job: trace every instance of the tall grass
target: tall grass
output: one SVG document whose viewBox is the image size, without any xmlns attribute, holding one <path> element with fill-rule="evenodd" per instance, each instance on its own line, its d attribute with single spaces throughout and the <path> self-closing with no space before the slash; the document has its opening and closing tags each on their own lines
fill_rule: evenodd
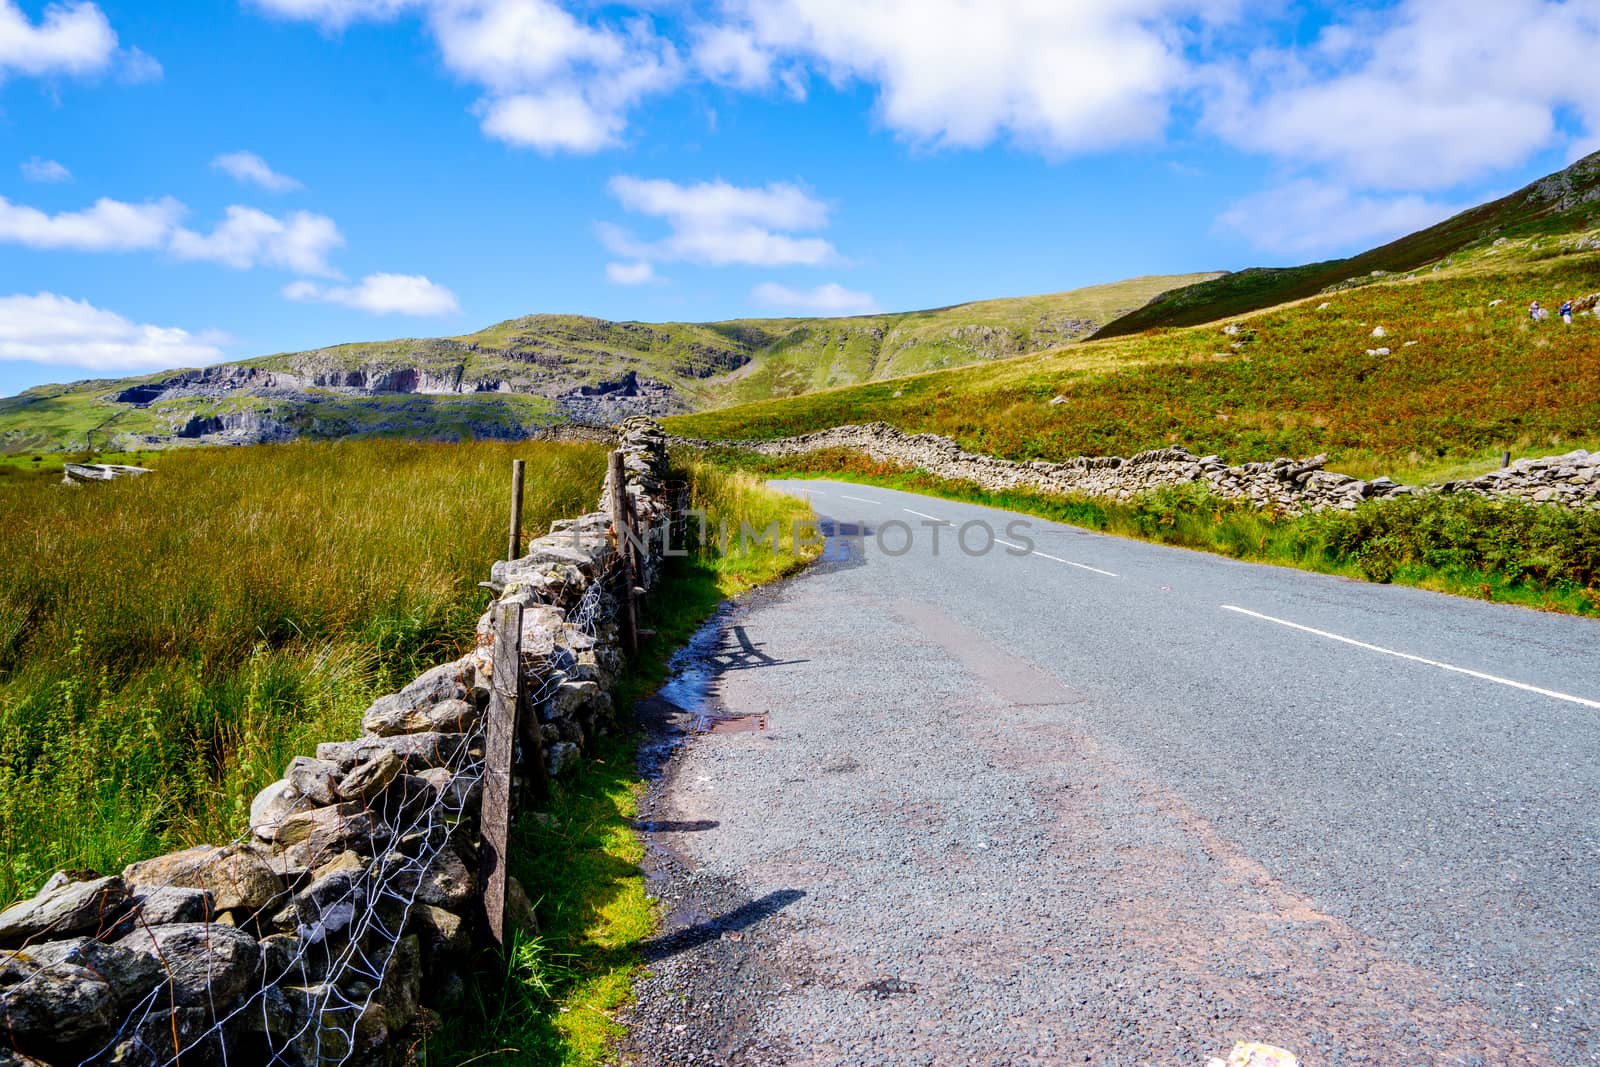
<svg viewBox="0 0 1600 1067">
<path fill-rule="evenodd" d="M 485 443 L 453 445 L 363 441 L 166 452 L 150 476 L 71 488 L 36 478 L 0 478 L 0 904 L 26 894 L 58 867 L 109 869 L 171 847 L 241 833 L 253 794 L 317 741 L 354 734 L 369 699 L 463 648 L 486 596 L 476 585 L 502 551 L 510 458 L 528 460 L 524 521 L 530 531 L 593 507 L 606 462 L 601 446 Z"/>
</svg>

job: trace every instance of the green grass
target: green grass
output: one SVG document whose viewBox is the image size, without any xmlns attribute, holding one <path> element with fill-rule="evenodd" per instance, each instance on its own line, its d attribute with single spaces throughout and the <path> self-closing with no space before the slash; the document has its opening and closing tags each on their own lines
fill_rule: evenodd
<svg viewBox="0 0 1600 1067">
<path fill-rule="evenodd" d="M 0 905 L 26 895 L 58 867 L 117 870 L 129 861 L 201 840 L 228 840 L 244 830 L 250 797 L 318 741 L 356 735 L 365 704 L 421 669 L 463 652 L 487 594 L 476 588 L 504 543 L 502 508 L 512 456 L 528 460 L 526 519 L 529 530 L 590 508 L 603 473 L 604 448 L 584 445 L 438 445 L 369 441 L 167 452 L 140 478 L 70 488 L 44 475 L 0 475 L 0 557 L 8 561 L 0 576 Z"/>
<path fill-rule="evenodd" d="M 617 1013 L 631 998 L 641 944 L 656 931 L 658 915 L 639 865 L 644 852 L 632 825 L 645 784 L 635 768 L 637 737 L 629 719 L 596 746 L 571 775 L 553 783 L 551 804 L 541 817 L 520 817 L 513 835 L 511 870 L 537 902 L 540 933 L 521 938 L 503 959 L 486 952 L 479 960 L 470 1004 L 417 1046 L 417 1056 L 424 1064 L 449 1065 L 465 1062 L 533 1067 L 584 1067 L 609 1062 L 622 1031 Z M 730 554 L 721 554 L 710 544 L 669 564 L 664 581 L 644 603 L 644 625 L 655 632 L 631 663 L 614 696 L 618 709 L 628 709 L 666 680 L 666 661 L 725 598 L 796 570 L 814 551 L 785 542 L 777 552 L 762 548 L 740 553 L 736 537 Z M 767 490 L 750 474 L 727 470 L 691 454 L 678 454 L 674 461 L 689 489 L 691 506 L 706 508 L 712 530 L 725 520 L 736 530 L 742 522 L 760 530 L 775 521 L 785 530 L 814 517 L 805 503 Z"/>
<path fill-rule="evenodd" d="M 1216 497 L 1199 485 L 1162 490 L 1125 503 L 1018 491 L 997 492 L 835 450 L 804 457 L 776 459 L 734 450 L 714 450 L 706 461 L 766 478 L 805 477 L 838 478 L 1015 511 L 1106 533 L 1217 553 L 1234 558 L 1386 583 L 1390 582 L 1552 611 L 1600 617 L 1600 513 L 1458 495 L 1364 502 L 1355 512 L 1329 511 L 1298 517 L 1270 514 L 1247 504 Z"/>
<path fill-rule="evenodd" d="M 1546 454 L 1596 442 L 1600 416 L 1600 320 L 1585 316 L 1568 328 L 1556 320 L 1529 327 L 1526 303 L 1594 290 L 1600 256 L 1589 253 L 1526 265 L 1445 272 L 1422 279 L 1373 285 L 1257 314 L 1235 336 L 1207 326 L 1074 345 L 1059 352 L 686 415 L 666 420 L 675 433 L 715 439 L 764 439 L 881 419 L 905 430 L 943 433 L 969 449 L 1019 460 L 1068 458 L 1082 454 L 1129 454 L 1174 443 L 1239 462 L 1328 452 L 1334 467 L 1409 479 L 1412 473 L 1462 463 L 1488 465 L 1503 447 L 1520 454 Z M 1386 357 L 1365 354 L 1378 346 L 1392 349 Z M 1380 341 L 1370 335 L 1379 324 L 1388 332 Z"/>
</svg>

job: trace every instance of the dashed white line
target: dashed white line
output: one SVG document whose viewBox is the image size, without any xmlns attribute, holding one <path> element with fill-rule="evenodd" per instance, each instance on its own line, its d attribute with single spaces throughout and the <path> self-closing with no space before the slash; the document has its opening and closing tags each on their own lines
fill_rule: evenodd
<svg viewBox="0 0 1600 1067">
<path fill-rule="evenodd" d="M 902 508 L 903 511 L 933 521 L 948 525 L 952 525 L 948 520 L 935 516 L 924 513 L 908 508 Z"/>
<path fill-rule="evenodd" d="M 1222 609 L 1266 621 L 1367 650 L 1459 674 L 1595 709 L 1600 709 L 1600 701 L 1592 700 L 1470 669 L 1383 647 L 1290 621 L 1274 617 L 1233 605 L 1221 605 Z"/>
<path fill-rule="evenodd" d="M 1118 574 L 1037 551 L 1024 549 L 1024 546 L 995 537 L 995 543 L 1011 548 L 1023 550 L 1029 555 L 1037 556 L 1046 559 L 1108 577 L 1117 578 L 1121 576 Z"/>
<path fill-rule="evenodd" d="M 849 500 L 874 505 L 878 505 L 882 503 L 881 501 L 853 496 L 841 493 L 841 498 Z"/>
<path fill-rule="evenodd" d="M 1098 568 L 1041 552 L 1034 551 L 1034 555 L 1080 569 L 1105 576 L 1114 578 L 1121 577 L 1117 574 Z"/>
</svg>

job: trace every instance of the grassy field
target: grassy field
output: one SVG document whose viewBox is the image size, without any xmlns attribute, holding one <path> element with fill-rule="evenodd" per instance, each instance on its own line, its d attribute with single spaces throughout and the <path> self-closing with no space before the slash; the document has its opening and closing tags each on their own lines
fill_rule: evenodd
<svg viewBox="0 0 1600 1067">
<path fill-rule="evenodd" d="M 1133 337 L 1079 344 L 1048 354 L 703 412 L 667 420 L 674 432 L 707 438 L 752 439 L 786 436 L 841 424 L 883 420 L 906 430 L 945 433 L 970 449 L 1020 460 L 1131 453 L 1175 443 L 1236 462 L 1328 452 L 1334 468 L 1364 475 L 1387 473 L 1404 480 L 1432 470 L 1494 465 L 1500 449 L 1539 455 L 1600 444 L 1600 318 L 1530 324 L 1524 309 L 1533 298 L 1551 306 L 1563 297 L 1594 291 L 1600 278 L 1600 255 L 1588 252 L 1503 266 L 1491 261 L 1421 279 L 1369 285 L 1256 314 L 1233 336 L 1215 326 L 1153 331 Z"/>
<path fill-rule="evenodd" d="M 656 909 L 639 866 L 644 851 L 632 825 L 645 784 L 636 769 L 636 735 L 628 730 L 606 739 L 570 776 L 554 783 L 551 806 L 540 818 L 522 818 L 516 827 L 512 871 L 538 903 L 540 935 L 522 938 L 504 960 L 484 954 L 470 1005 L 419 1044 L 416 1052 L 422 1063 L 443 1067 L 465 1062 L 542 1067 L 589 1067 L 606 1062 L 622 1030 L 616 1013 L 630 998 L 643 944 L 656 930 Z M 666 677 L 665 663 L 723 599 L 796 570 L 812 550 L 797 551 L 790 538 L 775 551 L 752 543 L 749 554 L 740 552 L 736 538 L 729 553 L 720 554 L 713 545 L 670 563 L 664 583 L 644 602 L 645 625 L 656 632 L 630 666 L 615 696 L 619 709 L 654 691 Z M 724 518 L 736 529 L 742 521 L 759 530 L 776 521 L 786 532 L 813 515 L 803 502 L 762 489 L 760 478 L 682 453 L 674 461 L 689 486 L 691 506 L 706 509 L 713 530 Z"/>
<path fill-rule="evenodd" d="M 244 829 L 250 797 L 317 741 L 355 735 L 366 703 L 426 667 L 464 651 L 486 594 L 475 587 L 503 546 L 503 513 L 486 503 L 506 498 L 511 457 L 529 461 L 526 519 L 529 530 L 592 507 L 605 462 L 599 446 L 350 442 L 164 453 L 143 478 L 71 488 L 25 464 L 0 475 L 0 556 L 8 561 L 0 576 L 0 904 L 26 895 L 58 867 L 116 870 L 128 861 L 199 840 L 229 840 Z"/>
</svg>

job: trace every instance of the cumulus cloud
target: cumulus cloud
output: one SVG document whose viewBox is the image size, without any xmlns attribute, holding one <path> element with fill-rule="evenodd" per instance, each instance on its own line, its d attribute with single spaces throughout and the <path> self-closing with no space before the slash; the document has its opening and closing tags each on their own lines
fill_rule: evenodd
<svg viewBox="0 0 1600 1067">
<path fill-rule="evenodd" d="M 16 204 L 0 196 L 0 242 L 9 242 L 40 249 L 60 249 L 84 251 L 123 251 L 158 248 L 164 244 L 184 209 L 182 203 L 170 198 L 135 205 L 102 197 L 85 210 L 49 214 L 32 207 Z"/>
<path fill-rule="evenodd" d="M 108 371 L 204 364 L 223 359 L 219 335 L 211 333 L 196 335 L 178 328 L 138 324 L 114 312 L 95 307 L 87 302 L 44 292 L 33 295 L 0 296 L 0 360 L 79 366 Z"/>
<path fill-rule="evenodd" d="M 292 283 L 284 288 L 283 295 L 291 300 L 324 302 L 350 307 L 376 314 L 398 314 L 418 316 L 434 316 L 454 313 L 459 310 L 457 298 L 451 290 L 432 281 L 425 276 L 377 273 L 366 276 L 354 286 L 323 286 L 303 280 Z"/>
<path fill-rule="evenodd" d="M 772 82 L 773 57 L 756 39 L 751 30 L 729 26 L 706 26 L 697 31 L 692 56 L 695 67 L 714 82 L 745 90 L 763 88 Z"/>
<path fill-rule="evenodd" d="M 1374 195 L 1355 192 L 1345 186 L 1301 178 L 1235 201 L 1218 219 L 1218 227 L 1240 233 L 1255 246 L 1267 251 L 1300 255 L 1354 250 L 1382 244 L 1445 219 L 1460 209 L 1416 195 Z"/>
<path fill-rule="evenodd" d="M 212 162 L 212 167 L 229 175 L 241 183 L 252 184 L 273 192 L 285 192 L 303 189 L 303 184 L 298 180 L 273 170 L 260 155 L 242 150 L 217 156 Z"/>
<path fill-rule="evenodd" d="M 0 79 L 11 73 L 35 76 L 61 74 L 82 76 L 98 73 L 108 68 L 116 56 L 117 36 L 103 12 L 94 3 L 80 2 L 47 6 L 38 23 L 33 23 L 13 0 L 0 0 Z"/>
<path fill-rule="evenodd" d="M 1168 122 L 1172 94 L 1189 83 L 1189 70 L 1175 22 L 1186 16 L 1227 19 L 1235 3 L 1203 4 L 1195 0 L 1075 0 L 1071 3 L 1010 0 L 737 0 L 731 6 L 731 28 L 707 32 L 699 58 L 709 74 L 737 85 L 753 84 L 761 61 L 775 54 L 808 64 L 836 83 L 855 81 L 877 87 L 877 114 L 887 127 L 914 141 L 948 147 L 979 147 L 1004 136 L 1052 152 L 1092 149 L 1158 138 Z"/>
<path fill-rule="evenodd" d="M 828 283 L 809 289 L 796 289 L 776 283 L 766 282 L 757 285 L 751 292 L 751 300 L 759 306 L 783 310 L 804 311 L 824 316 L 868 314 L 878 311 L 878 306 L 870 294 L 847 289 L 835 283 Z"/>
<path fill-rule="evenodd" d="M 683 64 L 673 44 L 655 33 L 647 19 L 638 16 L 615 23 L 576 15 L 554 0 L 256 0 L 257 5 L 280 16 L 312 21 L 334 31 L 360 19 L 387 19 L 409 9 L 422 14 L 448 71 L 485 91 L 473 108 L 486 135 L 516 146 L 551 152 L 590 153 L 619 142 L 627 124 L 627 112 L 645 97 L 681 82 Z"/>
<path fill-rule="evenodd" d="M 181 228 L 173 231 L 169 244 L 170 251 L 179 258 L 220 263 L 236 269 L 246 269 L 257 266 L 274 266 L 307 275 L 337 277 L 338 273 L 327 262 L 327 254 L 344 244 L 344 239 L 333 219 L 300 210 L 279 218 L 253 208 L 235 205 L 227 208 L 224 219 L 208 235 Z"/>
<path fill-rule="evenodd" d="M 1558 115 L 1568 110 L 1581 117 L 1589 138 L 1600 132 L 1600 64 L 1592 59 L 1600 48 L 1600 5 L 1552 0 L 1408 0 L 1380 17 L 1361 11 L 1330 27 L 1307 49 L 1263 49 L 1242 69 L 1211 71 L 1212 90 L 1206 113 L 1211 128 L 1236 145 L 1300 164 L 1313 164 L 1348 183 L 1374 190 L 1440 190 L 1510 167 L 1559 142 Z"/>
<path fill-rule="evenodd" d="M 69 169 L 59 162 L 34 156 L 20 165 L 21 172 L 25 180 L 36 183 L 57 183 L 70 182 L 73 177 Z"/>
<path fill-rule="evenodd" d="M 607 263 L 606 276 L 613 283 L 623 285 L 641 285 L 657 280 L 657 276 L 651 263 L 643 260 L 628 263 L 618 262 Z"/>
<path fill-rule="evenodd" d="M 326 256 L 345 242 L 333 219 L 301 210 L 279 218 L 254 208 L 235 205 L 227 208 L 223 220 L 207 234 L 177 225 L 187 209 L 173 197 L 137 204 L 102 198 L 87 209 L 50 214 L 0 197 L 0 240 L 35 248 L 101 252 L 164 249 L 181 259 L 216 262 L 238 269 L 269 265 L 307 275 L 337 277 Z"/>
<path fill-rule="evenodd" d="M 643 262 L 681 261 L 714 266 L 739 264 L 765 266 L 818 265 L 838 260 L 837 251 L 825 238 L 801 235 L 827 225 L 828 206 L 797 185 L 775 181 L 763 187 L 738 187 L 721 180 L 685 185 L 666 180 L 619 176 L 610 181 L 608 189 L 626 210 L 657 219 L 666 225 L 668 233 L 657 241 L 642 241 L 626 230 L 610 224 L 600 227 L 601 238 L 616 255 Z"/>
</svg>

